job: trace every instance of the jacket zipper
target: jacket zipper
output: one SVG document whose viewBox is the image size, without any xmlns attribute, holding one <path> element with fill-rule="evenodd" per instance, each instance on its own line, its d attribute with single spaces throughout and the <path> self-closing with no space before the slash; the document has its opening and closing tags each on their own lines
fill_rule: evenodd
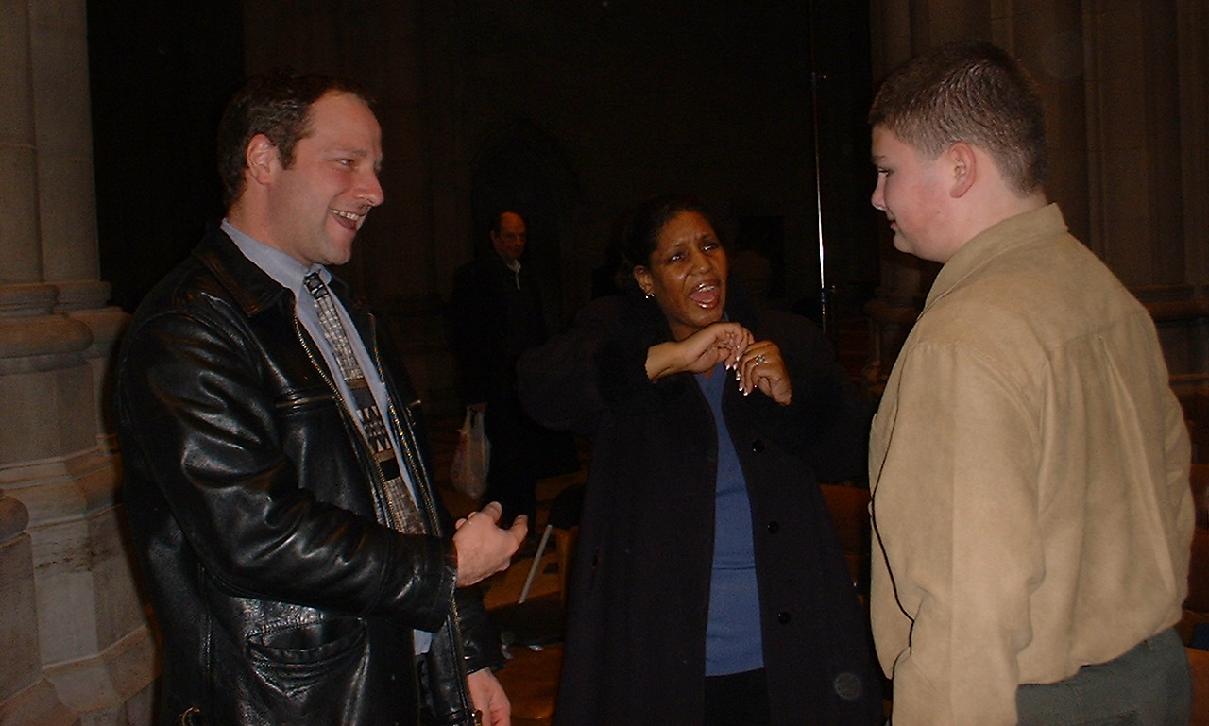
<svg viewBox="0 0 1209 726">
<path fill-rule="evenodd" d="M 296 336 L 316 371 L 332 392 L 333 396 L 338 403 L 341 416 L 347 428 L 352 427 L 354 433 L 357 433 L 355 425 L 350 419 L 347 403 L 334 382 L 326 372 L 324 366 L 321 366 L 307 341 L 300 321 L 295 312 L 293 319 Z M 371 487 L 371 495 L 378 517 L 384 519 L 389 511 L 389 504 L 386 499 L 383 489 L 384 478 L 376 465 L 369 468 L 375 479 L 376 486 Z"/>
<path fill-rule="evenodd" d="M 403 449 L 409 464 L 427 486 L 416 486 L 417 490 L 423 489 L 422 497 L 429 512 L 429 519 L 435 535 L 442 536 L 439 520 L 435 512 L 435 504 L 432 499 L 431 476 L 423 462 L 416 454 L 418 447 L 410 417 L 405 407 L 403 414 L 408 420 L 408 427 L 402 426 L 394 401 L 398 397 L 385 373 L 376 339 L 376 318 L 372 313 L 368 313 L 372 338 L 370 353 L 379 376 L 387 390 L 387 405 L 391 419 L 400 438 L 400 445 L 406 443 L 402 440 L 405 436 L 409 439 Z M 467 679 L 468 675 L 458 604 L 455 596 L 451 600 L 451 612 L 447 620 L 450 630 L 450 640 L 458 670 L 458 692 L 467 715 L 473 716 L 474 710 L 468 691 Z"/>
<path fill-rule="evenodd" d="M 429 524 L 434 536 L 442 536 L 439 520 L 435 513 L 435 505 L 431 498 L 429 472 L 416 455 L 414 430 L 402 426 L 394 404 L 396 395 L 385 376 L 374 333 L 369 350 L 380 379 L 387 390 L 387 408 L 409 467 L 413 474 L 421 476 L 422 480 L 416 483 L 415 489 L 424 503 Z M 474 711 L 468 690 L 466 660 L 460 625 L 459 609 L 455 596 L 451 600 L 451 612 L 446 621 L 450 629 L 450 639 L 458 669 L 458 693 L 466 714 L 472 715 Z M 350 423 L 346 402 L 331 378 L 316 358 L 307 340 L 296 312 L 293 317 L 296 335 L 314 368 L 328 386 L 339 403 L 342 417 L 347 427 Z M 371 493 L 380 517 L 389 506 L 382 491 L 384 481 L 378 466 L 373 466 L 372 470 L 378 482 Z M 376 325 L 375 317 L 368 313 L 371 329 Z"/>
</svg>

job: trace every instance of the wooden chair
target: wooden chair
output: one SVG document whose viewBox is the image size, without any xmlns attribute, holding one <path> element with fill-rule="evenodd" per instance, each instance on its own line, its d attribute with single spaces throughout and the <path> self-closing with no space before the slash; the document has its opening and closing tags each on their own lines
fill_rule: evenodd
<svg viewBox="0 0 1209 726">
<path fill-rule="evenodd" d="M 567 529 L 554 528 L 553 533 L 556 551 L 556 559 L 558 567 L 559 593 L 562 602 L 565 608 L 567 599 L 569 576 L 575 545 L 577 541 L 579 530 L 578 525 Z"/>
<path fill-rule="evenodd" d="M 1191 464 L 1190 483 L 1196 514 L 1196 527 L 1209 529 L 1209 464 Z"/>
<path fill-rule="evenodd" d="M 1177 628 L 1186 645 L 1192 641 L 1194 631 L 1198 625 L 1209 625 L 1209 530 L 1199 526 L 1199 515 L 1203 513 L 1204 487 L 1198 488 L 1194 480 L 1194 496 L 1198 496 L 1198 525 L 1193 534 L 1188 582 L 1188 595 L 1184 604 L 1184 615 Z M 1190 723 L 1199 726 L 1209 726 L 1209 650 L 1185 648 L 1193 680 L 1193 715 Z"/>
<path fill-rule="evenodd" d="M 557 644 L 544 647 L 540 650 L 533 650 L 527 647 L 514 647 L 510 650 L 512 657 L 504 667 L 496 674 L 512 705 L 512 723 L 516 726 L 544 726 L 552 722 L 562 662 L 563 645 Z"/>
<path fill-rule="evenodd" d="M 563 658 L 563 646 L 561 642 L 542 646 L 538 650 L 524 645 L 513 645 L 508 649 L 512 659 L 496 674 L 512 704 L 512 723 L 516 726 L 546 726 L 552 722 Z M 553 539 L 558 569 L 558 590 L 559 606 L 565 611 L 568 587 L 568 577 L 579 530 L 578 523 L 584 488 L 581 483 L 566 488 L 554 498 L 549 511 L 549 538 Z M 550 605 L 546 603 L 531 602 L 526 604 Z"/>
<path fill-rule="evenodd" d="M 844 484 L 819 484 L 823 494 L 853 581 L 859 585 L 863 595 L 867 585 L 868 563 L 870 548 L 870 530 L 868 509 L 870 494 L 867 488 Z"/>
<path fill-rule="evenodd" d="M 1189 726 L 1209 726 L 1209 651 L 1190 648 L 1185 648 L 1188 659 L 1193 681 L 1193 707 Z"/>
<path fill-rule="evenodd" d="M 1209 465 L 1193 465 L 1191 484 L 1198 518 L 1191 546 L 1188 581 L 1188 594 L 1184 604 L 1184 615 L 1177 628 L 1186 645 L 1190 645 L 1196 625 L 1209 624 L 1209 530 L 1201 523 L 1205 515 L 1206 496 L 1209 492 Z"/>
</svg>

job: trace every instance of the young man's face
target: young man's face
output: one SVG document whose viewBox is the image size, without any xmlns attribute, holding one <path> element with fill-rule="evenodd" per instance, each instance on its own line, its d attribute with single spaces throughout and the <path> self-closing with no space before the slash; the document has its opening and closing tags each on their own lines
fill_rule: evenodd
<svg viewBox="0 0 1209 726">
<path fill-rule="evenodd" d="M 944 262 L 956 251 L 947 243 L 945 231 L 946 206 L 952 181 L 944 172 L 944 163 L 939 159 L 928 159 L 913 146 L 902 141 L 892 131 L 877 125 L 872 131 L 872 158 L 877 170 L 877 182 L 871 198 L 872 205 L 886 215 L 893 231 L 895 248 L 925 260 Z"/>
<path fill-rule="evenodd" d="M 298 141 L 294 148 L 294 161 L 290 167 L 279 169 L 269 194 L 269 212 L 274 239 L 270 242 L 304 264 L 342 264 L 349 260 L 353 241 L 369 210 L 383 202 L 383 191 L 378 179 L 378 170 L 382 161 L 381 130 L 372 112 L 359 97 L 345 93 L 328 93 L 313 103 L 310 110 L 309 133 Z"/>
</svg>

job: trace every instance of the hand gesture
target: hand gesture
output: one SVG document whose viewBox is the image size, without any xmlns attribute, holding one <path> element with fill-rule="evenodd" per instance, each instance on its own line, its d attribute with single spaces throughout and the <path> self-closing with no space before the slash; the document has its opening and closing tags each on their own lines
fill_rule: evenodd
<svg viewBox="0 0 1209 726">
<path fill-rule="evenodd" d="M 770 341 L 759 341 L 748 346 L 742 354 L 736 368 L 736 378 L 745 396 L 757 389 L 781 405 L 789 405 L 792 400 L 792 383 L 778 346 Z"/>
<path fill-rule="evenodd" d="M 453 541 L 457 559 L 457 586 L 461 587 L 474 584 L 507 568 L 513 555 L 519 548 L 527 533 L 527 516 L 516 517 L 511 528 L 506 531 L 497 526 L 502 512 L 500 502 L 489 502 L 480 512 L 472 512 L 456 522 Z"/>
<path fill-rule="evenodd" d="M 680 372 L 702 373 L 722 362 L 728 369 L 735 366 L 743 352 L 753 341 L 752 333 L 737 323 L 718 322 L 701 329 L 683 340 L 659 344 L 649 349 L 646 367 L 649 379 L 654 380 Z"/>
</svg>

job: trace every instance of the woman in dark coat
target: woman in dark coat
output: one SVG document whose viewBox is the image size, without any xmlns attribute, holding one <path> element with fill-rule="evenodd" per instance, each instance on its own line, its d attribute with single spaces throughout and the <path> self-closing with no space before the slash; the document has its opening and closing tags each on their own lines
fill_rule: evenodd
<svg viewBox="0 0 1209 726">
<path fill-rule="evenodd" d="M 864 618 L 815 480 L 858 476 L 864 466 L 867 408 L 856 401 L 823 336 L 804 318 L 770 312 L 757 316 L 728 300 L 726 255 L 704 210 L 692 200 L 668 197 L 650 201 L 634 216 L 625 249 L 641 294 L 599 299 L 580 312 L 572 331 L 524 354 L 519 365 L 521 399 L 535 419 L 549 427 L 575 429 L 595 437 L 591 469 L 572 578 L 566 649 L 556 719 L 561 724 L 867 724 L 881 720 L 880 687 L 871 663 Z"/>
</svg>

